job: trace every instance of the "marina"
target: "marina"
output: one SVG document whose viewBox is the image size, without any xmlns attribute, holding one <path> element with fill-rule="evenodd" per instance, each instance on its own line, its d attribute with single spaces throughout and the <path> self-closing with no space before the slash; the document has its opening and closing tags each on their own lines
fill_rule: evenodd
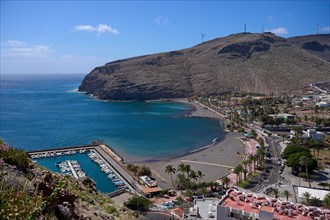
<svg viewBox="0 0 330 220">
<path fill-rule="evenodd" d="M 135 188 L 131 185 L 133 178 L 125 169 L 123 169 L 119 163 L 123 159 L 109 147 L 105 145 L 91 145 L 89 146 L 80 146 L 56 149 L 50 149 L 43 151 L 37 151 L 29 152 L 30 157 L 37 163 L 50 169 L 53 171 L 66 175 L 71 175 L 77 179 L 87 176 L 95 181 L 97 189 L 103 192 L 111 194 L 128 191 L 135 192 Z"/>
</svg>

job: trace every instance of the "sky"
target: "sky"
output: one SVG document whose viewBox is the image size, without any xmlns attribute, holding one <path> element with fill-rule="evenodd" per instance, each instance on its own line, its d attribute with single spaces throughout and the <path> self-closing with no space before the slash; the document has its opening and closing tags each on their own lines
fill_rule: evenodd
<svg viewBox="0 0 330 220">
<path fill-rule="evenodd" d="M 176 50 L 190 47 L 202 42 L 201 33 L 205 34 L 204 41 L 244 31 L 244 23 L 246 22 L 247 32 L 260 33 L 263 29 L 285 38 L 295 36 L 315 34 L 319 23 L 318 33 L 330 34 L 330 0 L 319 0 L 253 1 L 112 1 L 18 1 L 14 0 L 8 1 L 1 0 L 1 74 L 24 73 L 36 73 L 40 74 L 55 73 L 89 73 L 94 67 L 103 65 L 111 61 L 142 55 Z"/>
</svg>

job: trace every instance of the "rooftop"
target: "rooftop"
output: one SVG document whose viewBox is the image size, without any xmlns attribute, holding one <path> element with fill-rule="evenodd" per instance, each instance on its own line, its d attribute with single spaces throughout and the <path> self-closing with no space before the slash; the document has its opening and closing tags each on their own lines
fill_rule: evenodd
<svg viewBox="0 0 330 220">
<path fill-rule="evenodd" d="M 330 216 L 330 210 L 322 209 L 315 207 L 308 207 L 301 204 L 296 203 L 296 204 L 286 201 L 282 201 L 278 199 L 274 198 L 268 198 L 261 196 L 254 195 L 251 193 L 244 193 L 230 188 L 225 197 L 220 201 L 219 205 L 227 207 L 231 207 L 232 209 L 241 210 L 247 212 L 259 214 L 259 210 L 273 212 L 274 220 L 307 220 L 308 216 L 313 217 L 322 217 L 326 218 L 326 214 Z"/>
</svg>

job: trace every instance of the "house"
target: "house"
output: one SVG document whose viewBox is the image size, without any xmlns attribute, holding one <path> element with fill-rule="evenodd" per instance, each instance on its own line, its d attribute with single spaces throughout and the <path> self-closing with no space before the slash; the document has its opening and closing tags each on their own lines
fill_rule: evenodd
<svg viewBox="0 0 330 220">
<path fill-rule="evenodd" d="M 276 198 L 269 198 L 251 193 L 243 192 L 233 188 L 230 188 L 221 200 L 213 199 L 196 199 L 194 202 L 194 206 L 189 210 L 189 214 L 184 216 L 183 219 L 196 220 L 210 219 L 221 220 L 294 220 L 323 219 L 330 219 L 330 210 L 315 207 L 311 208 L 298 203 L 294 203 L 287 201 L 282 201 Z"/>
</svg>

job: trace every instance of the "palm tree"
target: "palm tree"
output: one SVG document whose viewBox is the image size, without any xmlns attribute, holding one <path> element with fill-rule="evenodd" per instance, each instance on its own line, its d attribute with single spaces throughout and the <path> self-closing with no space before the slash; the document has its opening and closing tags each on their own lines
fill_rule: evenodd
<svg viewBox="0 0 330 220">
<path fill-rule="evenodd" d="M 291 198 L 292 194 L 287 190 L 286 190 L 282 193 L 283 197 L 284 195 L 287 201 L 288 200 L 290 196 Z"/>
<path fill-rule="evenodd" d="M 248 170 L 243 168 L 242 173 L 243 171 L 244 176 L 244 180 L 246 180 L 246 175 L 248 172 Z"/>
<path fill-rule="evenodd" d="M 238 180 L 240 173 L 239 167 L 237 166 L 236 166 L 233 171 L 234 174 L 236 174 L 236 183 L 239 183 L 239 180 Z"/>
<path fill-rule="evenodd" d="M 172 174 L 175 174 L 176 170 L 173 166 L 174 165 L 167 165 L 165 169 L 165 173 L 166 173 L 170 174 L 171 180 L 173 187 L 175 187 L 174 184 Z"/>
<path fill-rule="evenodd" d="M 250 153 L 248 155 L 248 159 L 250 163 L 250 172 L 252 173 L 253 172 L 252 169 L 252 164 L 254 167 L 254 155 Z"/>
<path fill-rule="evenodd" d="M 177 176 L 176 183 L 176 185 L 181 191 L 186 188 L 187 182 L 187 180 L 183 173 L 179 173 Z"/>
<path fill-rule="evenodd" d="M 243 181 L 242 180 L 242 176 L 243 170 L 244 169 L 242 165 L 240 164 L 236 167 L 238 167 L 239 173 L 240 174 L 239 177 L 239 182 Z"/>
<path fill-rule="evenodd" d="M 324 190 L 326 186 L 327 187 L 328 187 L 328 183 L 324 182 L 321 182 L 317 184 L 322 187 Z"/>
<path fill-rule="evenodd" d="M 199 182 L 200 184 L 200 180 L 205 176 L 199 169 L 197 172 L 197 177 L 199 178 Z"/>
<path fill-rule="evenodd" d="M 178 167 L 177 171 L 181 172 L 179 173 L 184 173 L 185 171 L 185 165 L 186 164 L 182 163 L 178 165 Z"/>
<path fill-rule="evenodd" d="M 305 170 L 308 183 L 309 183 L 309 187 L 311 187 L 311 184 L 309 180 L 308 167 L 309 161 L 310 163 L 310 158 L 306 156 L 301 156 L 299 159 L 299 163 L 301 166 L 305 166 Z"/>
<path fill-rule="evenodd" d="M 330 193 L 326 194 L 323 200 L 323 203 L 324 207 L 329 208 L 330 208 Z"/>
<path fill-rule="evenodd" d="M 229 184 L 230 184 L 231 180 L 228 176 L 226 176 L 221 179 L 221 180 L 224 187 L 224 188 L 228 188 Z"/>
<path fill-rule="evenodd" d="M 243 165 L 245 170 L 247 170 L 247 166 L 249 163 L 249 161 L 248 160 L 244 160 L 242 163 L 242 165 Z"/>
<path fill-rule="evenodd" d="M 197 173 L 193 170 L 191 170 L 189 174 L 189 178 L 193 180 L 195 181 L 193 182 L 197 181 L 198 177 Z"/>
<path fill-rule="evenodd" d="M 184 168 L 184 172 L 188 174 L 187 175 L 188 180 L 190 180 L 190 173 L 192 170 L 191 171 L 191 166 L 188 164 L 186 164 Z"/>
<path fill-rule="evenodd" d="M 305 192 L 302 194 L 302 198 L 306 199 L 305 200 L 307 205 L 311 204 L 310 203 L 311 194 L 309 192 Z"/>
<path fill-rule="evenodd" d="M 278 198 L 279 194 L 279 190 L 277 188 L 273 188 L 272 190 L 272 194 L 276 197 L 274 198 Z"/>
</svg>

